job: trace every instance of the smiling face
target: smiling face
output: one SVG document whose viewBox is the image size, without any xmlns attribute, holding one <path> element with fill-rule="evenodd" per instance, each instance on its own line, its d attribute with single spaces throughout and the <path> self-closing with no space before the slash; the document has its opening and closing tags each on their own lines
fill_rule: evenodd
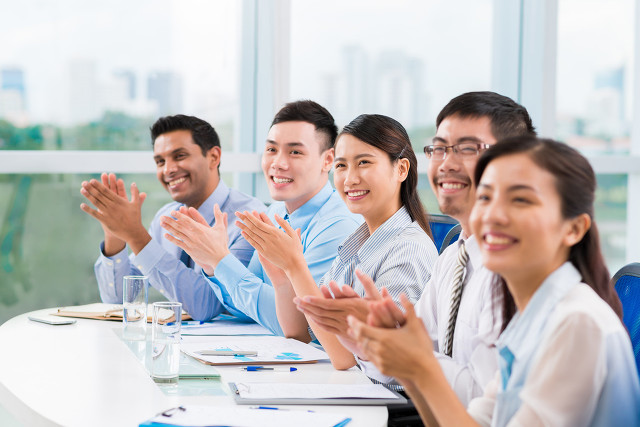
<svg viewBox="0 0 640 427">
<path fill-rule="evenodd" d="M 334 164 L 334 185 L 350 211 L 362 215 L 367 223 L 371 233 L 395 213 L 402 205 L 400 191 L 402 182 L 406 179 L 409 166 L 407 159 L 401 159 L 392 163 L 387 153 L 382 150 L 372 146 L 349 134 L 342 134 L 336 142 L 336 156 Z"/>
<path fill-rule="evenodd" d="M 188 206 L 198 208 L 212 193 L 218 185 L 219 177 L 217 169 L 220 162 L 220 147 L 214 147 L 204 156 L 200 147 L 194 142 L 190 130 L 178 130 L 159 135 L 154 142 L 154 158 L 157 168 L 157 178 L 175 201 L 182 203 Z"/>
<path fill-rule="evenodd" d="M 444 160 L 430 160 L 428 166 L 428 176 L 433 191 L 437 198 L 440 209 L 443 213 L 451 216 L 458 220 L 466 231 L 469 216 L 475 200 L 475 188 L 472 181 L 478 157 L 464 158 L 449 151 Z M 460 118 L 457 114 L 446 118 L 441 122 L 433 139 L 433 145 L 441 145 L 450 146 L 466 142 L 473 142 L 491 144 L 495 144 L 496 140 L 491 130 L 491 122 L 489 117 L 471 118 Z"/>
<path fill-rule="evenodd" d="M 471 227 L 479 242 L 484 264 L 488 269 L 497 273 L 504 277 L 507 283 L 520 283 L 539 286 L 548 275 L 563 264 L 568 259 L 570 247 L 581 239 L 585 231 L 580 228 L 580 218 L 566 219 L 562 218 L 561 199 L 557 190 L 554 176 L 534 163 L 526 152 L 496 158 L 489 163 L 482 176 L 477 191 L 477 200 L 471 214 L 470 221 Z"/>
<path fill-rule="evenodd" d="M 262 168 L 272 199 L 279 201 L 284 201 L 288 212 L 292 213 L 319 192 L 327 182 L 328 174 L 333 162 L 333 149 L 324 150 L 326 136 L 316 131 L 314 124 L 299 121 L 283 122 L 273 125 L 269 131 L 262 159 Z"/>
</svg>

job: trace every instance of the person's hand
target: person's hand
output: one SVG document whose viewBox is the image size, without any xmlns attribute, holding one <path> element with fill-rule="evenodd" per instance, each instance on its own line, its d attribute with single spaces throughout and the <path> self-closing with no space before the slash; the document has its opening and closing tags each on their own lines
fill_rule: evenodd
<svg viewBox="0 0 640 427">
<path fill-rule="evenodd" d="M 217 203 L 214 207 L 215 224 L 211 227 L 195 208 L 182 206 L 179 211 L 170 212 L 173 217 L 165 216 L 161 217 L 160 225 L 169 232 L 163 236 L 182 249 L 190 255 L 194 262 L 202 267 L 206 274 L 213 275 L 213 271 L 222 258 L 229 254 L 227 228 L 227 213 L 222 213 Z"/>
<path fill-rule="evenodd" d="M 383 375 L 391 376 L 403 381 L 409 381 L 415 376 L 426 370 L 426 366 L 434 360 L 432 341 L 421 319 L 417 317 L 413 306 L 406 296 L 402 294 L 401 301 L 406 313 L 402 319 L 398 319 L 390 310 L 391 306 L 397 308 L 391 299 L 376 302 L 371 304 L 371 312 L 367 324 L 352 316 L 348 318 L 349 328 L 348 333 L 359 345 L 367 359 L 373 363 Z M 398 327 L 392 328 L 372 326 L 374 324 L 390 324 L 398 321 Z M 399 322 L 403 320 L 403 325 Z"/>
<path fill-rule="evenodd" d="M 379 292 L 372 279 L 357 269 L 356 274 L 365 289 L 365 297 L 361 298 L 349 285 L 340 286 L 334 281 L 330 281 L 328 285 L 320 288 L 323 296 L 306 296 L 294 299 L 298 309 L 306 315 L 322 328 L 345 339 L 350 339 L 346 334 L 348 327 L 347 316 L 351 315 L 364 322 L 366 321 L 369 313 L 369 302 L 379 300 L 388 295 L 386 288 Z"/>
<path fill-rule="evenodd" d="M 284 270 L 285 272 L 297 264 L 303 263 L 306 265 L 303 254 L 303 249 L 300 237 L 300 232 L 293 229 L 288 222 L 276 215 L 275 219 L 282 229 L 279 229 L 273 224 L 265 213 L 251 212 L 246 211 L 244 212 L 236 212 L 236 216 L 242 221 L 236 221 L 236 225 L 242 230 L 242 234 L 245 238 L 255 249 L 261 255 L 276 266 Z"/>
<path fill-rule="evenodd" d="M 94 205 L 95 210 L 85 203 L 81 203 L 81 209 L 99 221 L 105 233 L 105 239 L 112 237 L 128 243 L 136 253 L 151 239 L 141 221 L 141 207 L 146 197 L 146 193 L 140 193 L 135 183 L 131 184 L 131 200 L 127 199 L 123 181 L 116 178 L 115 174 L 102 174 L 100 182 L 94 179 L 82 182 L 81 194 Z"/>
</svg>

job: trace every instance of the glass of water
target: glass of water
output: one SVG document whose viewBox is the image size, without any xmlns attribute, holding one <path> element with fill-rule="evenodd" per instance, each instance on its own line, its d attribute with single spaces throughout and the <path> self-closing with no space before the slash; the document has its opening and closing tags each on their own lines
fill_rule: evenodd
<svg viewBox="0 0 640 427">
<path fill-rule="evenodd" d="M 160 383 L 177 383 L 179 374 L 180 356 L 181 324 L 182 304 L 178 302 L 154 302 L 153 307 L 152 336 L 152 376 L 155 382 Z"/>
<path fill-rule="evenodd" d="M 147 311 L 148 297 L 148 276 L 124 276 L 123 281 L 123 338 L 126 340 L 139 340 L 144 341 L 146 337 Z"/>
</svg>

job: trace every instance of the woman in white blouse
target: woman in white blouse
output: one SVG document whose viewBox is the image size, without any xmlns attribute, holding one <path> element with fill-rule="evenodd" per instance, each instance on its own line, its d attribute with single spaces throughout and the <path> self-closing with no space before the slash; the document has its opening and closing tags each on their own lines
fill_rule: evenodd
<svg viewBox="0 0 640 427">
<path fill-rule="evenodd" d="M 503 316 L 515 313 L 496 343 L 500 369 L 482 397 L 472 400 L 466 411 L 448 384 L 431 349 L 431 342 L 421 320 L 416 317 L 412 305 L 404 300 L 405 314 L 388 301 L 370 303 L 371 313 L 366 324 L 349 317 L 350 331 L 368 357 L 384 374 L 396 377 L 406 387 L 426 424 L 471 425 L 627 426 L 640 425 L 640 387 L 629 337 L 620 319 L 621 305 L 613 288 L 600 250 L 598 234 L 593 218 L 596 180 L 589 162 L 574 149 L 555 141 L 530 137 L 520 137 L 499 142 L 482 156 L 476 168 L 477 199 L 471 217 L 471 226 L 479 241 L 485 266 L 496 273 L 496 303 L 501 304 Z"/>
<path fill-rule="evenodd" d="M 352 213 L 362 215 L 364 223 L 339 246 L 337 255 L 331 267 L 318 284 L 313 279 L 303 255 L 300 240 L 291 226 L 281 218 L 275 216 L 281 231 L 269 222 L 267 216 L 247 213 L 237 215 L 244 222 L 239 225 L 245 237 L 260 255 L 262 264 L 274 284 L 278 320 L 286 336 L 308 342 L 315 335 L 337 369 L 346 369 L 355 365 L 354 353 L 358 355 L 358 347 L 346 336 L 340 338 L 306 318 L 296 307 L 293 298 L 329 292 L 328 288 L 318 286 L 328 285 L 337 290 L 337 285 L 346 285 L 350 291 L 365 297 L 365 288 L 356 275 L 357 269 L 374 279 L 377 286 L 386 288 L 386 294 L 399 305 L 399 296 L 405 293 L 414 304 L 419 298 L 424 285 L 429 280 L 432 267 L 439 255 L 431 238 L 427 217 L 417 192 L 417 160 L 407 132 L 399 122 L 384 115 L 366 114 L 359 116 L 344 127 L 336 139 L 334 166 L 334 183 L 336 190 Z M 367 301 L 362 298 L 351 298 L 354 313 L 367 308 Z M 347 330 L 346 313 L 341 320 Z M 359 312 L 363 321 L 369 312 Z"/>
</svg>

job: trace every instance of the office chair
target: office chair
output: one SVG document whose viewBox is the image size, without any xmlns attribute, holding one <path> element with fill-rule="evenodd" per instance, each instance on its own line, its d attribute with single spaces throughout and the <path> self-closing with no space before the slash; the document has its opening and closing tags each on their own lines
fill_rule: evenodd
<svg viewBox="0 0 640 427">
<path fill-rule="evenodd" d="M 440 255 L 446 247 L 457 240 L 461 231 L 461 226 L 456 220 L 446 215 L 438 214 L 430 214 L 429 219 L 430 227 L 432 232 L 435 245 Z"/>
<path fill-rule="evenodd" d="M 623 322 L 627 328 L 630 335 L 637 368 L 640 376 L 640 263 L 630 263 L 619 270 L 614 276 L 612 282 L 621 301 L 623 309 Z"/>
</svg>

